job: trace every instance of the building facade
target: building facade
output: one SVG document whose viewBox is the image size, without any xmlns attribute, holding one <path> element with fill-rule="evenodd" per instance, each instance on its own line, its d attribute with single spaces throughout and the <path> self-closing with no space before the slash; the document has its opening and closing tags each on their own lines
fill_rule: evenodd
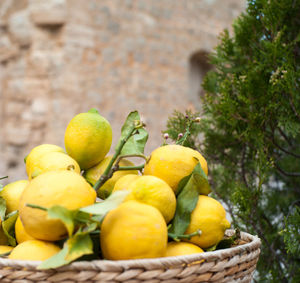
<svg viewBox="0 0 300 283">
<path fill-rule="evenodd" d="M 65 128 L 72 117 L 93 107 L 98 109 L 101 114 L 108 119 L 112 126 L 114 135 L 113 146 L 118 140 L 122 123 L 130 111 L 139 110 L 150 134 L 146 154 L 162 143 L 161 132 L 165 127 L 168 116 L 175 110 L 196 109 L 200 107 L 199 94 L 201 90 L 201 79 L 209 67 L 206 61 L 206 56 L 218 42 L 218 36 L 224 28 L 230 28 L 233 21 L 246 7 L 246 0 L 86 0 L 1 0 L 0 8 L 0 175 L 10 175 L 10 181 L 26 177 L 23 159 L 34 146 L 43 143 L 52 143 L 63 146 Z"/>
</svg>

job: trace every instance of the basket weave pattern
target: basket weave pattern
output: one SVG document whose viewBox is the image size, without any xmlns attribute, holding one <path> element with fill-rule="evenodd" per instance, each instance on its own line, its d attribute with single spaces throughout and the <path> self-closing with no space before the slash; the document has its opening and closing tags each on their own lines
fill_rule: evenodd
<svg viewBox="0 0 300 283">
<path fill-rule="evenodd" d="M 246 233 L 241 232 L 241 240 L 247 243 L 232 248 L 192 255 L 174 257 L 151 259 L 116 261 L 98 260 L 87 262 L 75 262 L 67 266 L 56 269 L 46 270 L 36 270 L 40 262 L 26 261 L 19 261 L 0 258 L 0 282 L 29 283 L 44 283 L 57 282 L 72 283 L 83 282 L 87 283 L 104 282 L 118 282 L 137 283 L 141 282 L 152 283 L 164 282 L 169 283 L 184 282 L 188 283 L 197 282 L 251 282 L 252 277 L 259 257 L 261 243 L 259 238 Z M 230 230 L 225 234 L 230 234 L 234 231 Z"/>
</svg>

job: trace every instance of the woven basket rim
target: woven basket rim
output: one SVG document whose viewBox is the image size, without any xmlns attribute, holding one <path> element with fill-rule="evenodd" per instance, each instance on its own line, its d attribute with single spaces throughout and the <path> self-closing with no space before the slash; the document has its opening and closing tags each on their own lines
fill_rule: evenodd
<svg viewBox="0 0 300 283">
<path fill-rule="evenodd" d="M 215 251 L 196 254 L 180 256 L 148 259 L 126 260 L 119 260 L 115 261 L 109 260 L 103 260 L 83 261 L 75 262 L 65 266 L 57 268 L 56 270 L 64 271 L 77 270 L 97 270 L 101 271 L 112 270 L 116 271 L 127 270 L 133 268 L 142 268 L 146 270 L 150 270 L 154 268 L 167 268 L 191 264 L 198 261 L 203 260 L 206 262 L 213 262 L 245 253 L 250 253 L 259 249 L 261 245 L 261 242 L 259 238 L 245 232 L 241 232 L 241 239 L 248 242 L 247 243 L 234 247 Z M 0 268 L 4 267 L 8 267 L 20 269 L 24 268 L 35 269 L 42 262 L 38 261 L 12 260 L 10 259 L 0 258 Z M 232 235 L 235 230 L 227 230 L 225 235 Z"/>
</svg>

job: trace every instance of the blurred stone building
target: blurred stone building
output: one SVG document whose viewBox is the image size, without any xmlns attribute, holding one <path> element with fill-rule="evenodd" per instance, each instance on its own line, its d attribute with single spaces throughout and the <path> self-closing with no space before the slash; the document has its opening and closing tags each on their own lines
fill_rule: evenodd
<svg viewBox="0 0 300 283">
<path fill-rule="evenodd" d="M 141 113 L 150 134 L 150 138 L 147 153 L 162 143 L 161 132 L 164 128 L 168 117 L 175 110 L 196 109 L 200 107 L 199 95 L 203 76 L 209 68 L 205 57 L 217 43 L 218 34 L 225 28 L 229 28 L 234 20 L 246 6 L 246 0 L 0 0 L 0 175 L 10 175 L 10 181 L 25 177 L 23 158 L 35 146 L 42 143 L 52 143 L 63 146 L 64 132 L 69 120 L 79 112 L 84 112 L 95 106 L 110 122 L 114 132 L 114 146 L 118 138 L 121 125 L 129 112 L 136 109 Z"/>
</svg>

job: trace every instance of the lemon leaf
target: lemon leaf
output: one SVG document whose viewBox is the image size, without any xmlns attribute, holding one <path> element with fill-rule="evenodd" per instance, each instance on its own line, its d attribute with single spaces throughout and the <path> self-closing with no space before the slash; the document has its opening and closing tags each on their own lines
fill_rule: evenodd
<svg viewBox="0 0 300 283">
<path fill-rule="evenodd" d="M 146 143 L 148 139 L 148 134 L 146 130 L 142 128 L 137 130 L 137 133 L 130 137 L 124 146 L 121 152 L 121 156 L 122 155 L 143 154 Z"/>
<path fill-rule="evenodd" d="M 118 205 L 122 203 L 125 198 L 129 193 L 129 191 L 117 191 L 113 193 L 109 196 L 109 197 L 102 202 L 91 205 L 80 209 L 79 211 L 89 213 L 95 215 L 103 216 L 111 210 L 117 207 Z"/>
<path fill-rule="evenodd" d="M 194 178 L 197 185 L 198 193 L 204 195 L 208 195 L 211 191 L 207 176 L 203 170 L 199 162 L 195 167 L 193 173 L 192 172 L 193 178 Z"/>
<path fill-rule="evenodd" d="M 92 254 L 93 252 L 93 243 L 88 233 L 86 232 L 84 233 L 77 233 L 72 237 L 68 239 L 67 243 L 68 247 L 69 247 L 68 252 L 65 258 L 68 261 L 72 261 L 84 255 Z"/>
<path fill-rule="evenodd" d="M 177 201 L 176 210 L 174 218 L 172 222 L 169 232 L 176 235 L 180 235 L 184 234 L 186 230 L 189 225 L 192 211 L 195 209 L 198 199 L 199 193 L 204 191 L 208 192 L 209 185 L 207 179 L 202 175 L 204 174 L 206 176 L 204 172 L 201 167 L 199 162 L 194 168 L 191 174 L 181 179 L 178 186 Z"/>
<path fill-rule="evenodd" d="M 207 252 L 211 251 L 215 251 L 217 248 L 218 244 L 215 244 L 215 245 L 204 250 Z"/>
<path fill-rule="evenodd" d="M 5 217 L 4 221 L 2 223 L 2 228 L 5 235 L 7 236 L 8 242 L 11 246 L 16 246 L 16 242 L 14 232 L 15 223 L 17 219 L 18 215 L 18 211 L 13 211 Z"/>
<path fill-rule="evenodd" d="M 3 221 L 5 217 L 6 209 L 6 202 L 4 198 L 2 197 L 0 197 L 0 217 L 1 221 Z"/>
<path fill-rule="evenodd" d="M 135 133 L 127 140 L 121 152 L 122 155 L 137 154 L 143 154 L 144 152 L 144 148 L 148 138 L 148 134 L 146 130 L 141 127 L 141 128 L 137 129 Z M 136 128 L 136 124 L 141 122 L 140 121 L 140 116 L 137 110 L 132 112 L 130 112 L 126 119 L 126 120 L 122 127 L 121 132 L 121 136 L 119 142 L 117 143 L 116 150 L 120 147 L 120 145 L 125 138 L 128 137 L 134 128 Z"/>
<path fill-rule="evenodd" d="M 65 244 L 62 250 L 53 256 L 46 260 L 41 263 L 37 268 L 38 269 L 45 269 L 56 268 L 67 264 L 71 262 L 69 259 L 69 261 L 65 259 L 66 256 L 69 250 L 67 244 Z"/>
<path fill-rule="evenodd" d="M 177 197 L 177 202 L 175 215 L 170 230 L 170 232 L 176 235 L 180 235 L 184 234 L 186 230 L 189 225 L 192 211 L 195 209 L 198 199 L 198 192 L 197 187 L 195 183 L 194 178 L 190 175 L 186 184 Z"/>
<path fill-rule="evenodd" d="M 70 237 L 73 233 L 75 225 L 75 216 L 77 211 L 75 210 L 68 210 L 67 208 L 57 205 L 56 206 L 52 206 L 52 207 L 47 209 L 48 214 L 48 218 L 54 219 L 58 219 L 62 221 L 66 228 L 68 232 L 68 234 Z"/>
</svg>

